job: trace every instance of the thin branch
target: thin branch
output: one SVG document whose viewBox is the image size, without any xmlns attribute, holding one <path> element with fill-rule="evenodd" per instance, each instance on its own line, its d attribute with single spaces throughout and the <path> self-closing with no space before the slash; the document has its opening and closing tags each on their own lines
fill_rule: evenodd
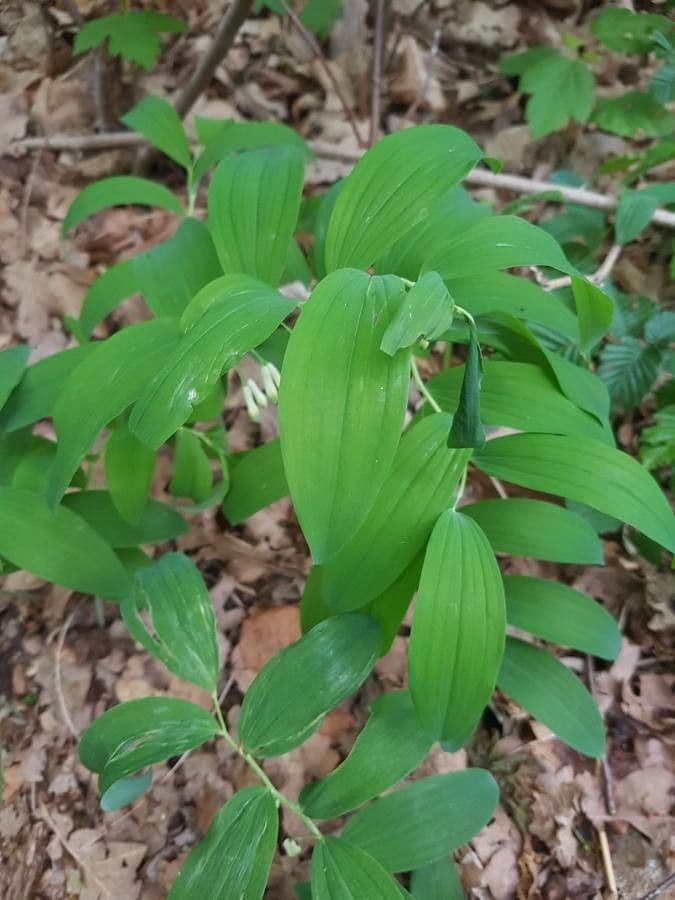
<svg viewBox="0 0 675 900">
<path fill-rule="evenodd" d="M 663 881 L 653 889 L 646 894 L 645 894 L 638 900 L 654 900 L 670 887 L 675 884 L 675 872 L 673 872 Z"/>
<path fill-rule="evenodd" d="M 599 286 L 610 276 L 621 254 L 623 247 L 621 244 L 613 244 L 605 258 L 597 269 L 588 277 L 588 281 Z M 547 279 L 539 269 L 535 266 L 531 266 L 530 269 L 534 274 L 536 282 L 547 291 L 551 291 L 571 285 L 571 276 L 564 276 L 554 279 Z"/>
<path fill-rule="evenodd" d="M 371 116 L 369 140 L 369 147 L 374 143 L 379 132 L 381 111 L 381 85 L 386 7 L 386 0 L 377 0 L 377 4 L 374 37 L 371 95 Z"/>
</svg>

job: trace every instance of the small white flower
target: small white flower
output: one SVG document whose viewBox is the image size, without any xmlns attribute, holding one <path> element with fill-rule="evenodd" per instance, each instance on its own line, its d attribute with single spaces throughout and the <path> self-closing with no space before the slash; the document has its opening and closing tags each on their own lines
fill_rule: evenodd
<svg viewBox="0 0 675 900">
<path fill-rule="evenodd" d="M 260 410 L 253 396 L 250 386 L 250 382 L 247 381 L 243 383 L 242 388 L 243 397 L 250 417 L 253 421 L 259 421 L 260 417 Z"/>
</svg>

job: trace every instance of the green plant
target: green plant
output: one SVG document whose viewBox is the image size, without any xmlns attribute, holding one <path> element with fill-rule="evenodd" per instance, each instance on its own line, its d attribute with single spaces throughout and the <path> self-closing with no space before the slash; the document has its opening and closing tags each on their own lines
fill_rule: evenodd
<svg viewBox="0 0 675 900">
<path fill-rule="evenodd" d="M 311 897 L 395 898 L 409 895 L 392 873 L 413 873 L 409 889 L 419 898 L 438 879 L 457 885 L 448 856 L 491 819 L 499 794 L 490 773 L 479 769 L 422 779 L 381 796 L 418 766 L 435 740 L 450 752 L 469 740 L 496 685 L 583 754 L 603 756 L 605 741 L 602 719 L 586 687 L 544 645 L 554 643 L 610 659 L 617 654 L 621 636 L 611 617 L 589 597 L 553 581 L 501 575 L 495 552 L 570 563 L 602 563 L 602 546 L 586 519 L 553 501 L 517 498 L 464 503 L 464 489 L 474 467 L 496 479 L 588 505 L 631 525 L 671 552 L 675 547 L 672 513 L 658 486 L 639 463 L 614 447 L 606 388 L 591 371 L 564 358 L 536 337 L 537 327 L 570 343 L 582 361 L 611 324 L 613 301 L 573 267 L 552 235 L 512 215 L 496 215 L 470 198 L 458 185 L 482 154 L 467 134 L 448 126 L 427 125 L 390 135 L 367 152 L 349 177 L 317 204 L 304 204 L 303 219 L 315 234 L 309 259 L 294 238 L 301 208 L 305 146 L 281 126 L 198 122 L 201 151 L 193 155 L 175 112 L 156 98 L 146 98 L 125 120 L 187 171 L 188 213 L 166 189 L 140 178 L 110 178 L 85 188 L 67 212 L 63 234 L 108 205 L 159 204 L 182 219 L 174 238 L 145 254 L 110 268 L 91 287 L 73 331 L 81 344 L 27 368 L 25 349 L 0 353 L 0 550 L 7 571 L 17 565 L 55 583 L 117 602 L 130 634 L 174 674 L 210 692 L 214 714 L 183 700 L 154 696 L 114 706 L 92 724 L 81 739 L 80 757 L 97 776 L 103 809 L 125 806 L 150 785 L 152 766 L 216 738 L 224 740 L 260 780 L 229 800 L 182 866 L 170 896 L 262 897 L 276 845 L 280 804 L 296 812 L 312 841 Z M 314 563 L 301 602 L 303 637 L 268 661 L 245 695 L 235 733 L 226 723 L 216 694 L 220 668 L 212 605 L 201 575 L 185 554 L 169 553 L 151 560 L 139 546 L 168 541 L 188 528 L 182 514 L 221 503 L 229 522 L 238 522 L 289 492 Z M 318 729 L 325 713 L 357 691 L 394 638 L 416 591 L 409 660 L 409 690 L 381 695 L 347 759 L 327 778 L 306 786 L 297 802 L 281 794 L 266 775 L 261 761 L 296 747 Z M 230 454 L 221 413 L 229 372 L 239 376 L 251 414 L 278 396 L 280 439 L 243 454 Z M 119 301 L 139 291 L 154 318 L 92 342 L 93 330 Z M 466 345 L 466 364 L 447 367 L 425 384 L 415 360 L 431 340 Z M 570 275 L 571 304 L 503 270 L 532 264 Z M 148 500 L 156 453 L 173 453 L 172 493 L 189 499 L 190 507 Z M 303 305 L 286 299 L 277 289 L 289 276 L 317 284 Z M 208 188 L 208 222 L 191 216 L 202 177 L 219 160 Z M 89 488 L 93 461 L 103 456 L 107 490 Z M 247 353 L 260 365 L 260 384 L 243 375 L 236 366 Z M 316 822 L 350 814 L 339 836 L 324 834 Z M 48 417 L 54 424 L 56 442 L 33 435 L 33 423 Z M 411 376 L 423 402 L 405 428 Z M 505 636 L 507 623 L 533 636 L 532 642 Z M 490 434 L 497 425 L 516 430 L 506 437 Z"/>
<path fill-rule="evenodd" d="M 125 10 L 119 13 L 97 18 L 84 24 L 76 36 L 74 47 L 74 54 L 81 54 L 102 45 L 107 41 L 107 48 L 110 56 L 118 56 L 130 63 L 137 64 L 148 71 L 152 69 L 161 49 L 159 35 L 163 33 L 182 33 L 186 26 L 179 20 L 167 14 L 144 10 L 132 11 Z"/>
</svg>

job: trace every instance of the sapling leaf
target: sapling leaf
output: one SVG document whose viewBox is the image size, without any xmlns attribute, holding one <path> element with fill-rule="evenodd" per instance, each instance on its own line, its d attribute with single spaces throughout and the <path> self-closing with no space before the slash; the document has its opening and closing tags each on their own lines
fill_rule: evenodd
<svg viewBox="0 0 675 900">
<path fill-rule="evenodd" d="M 614 343 L 607 343 L 602 349 L 597 373 L 606 385 L 615 406 L 627 412 L 639 405 L 643 398 L 647 395 L 657 379 L 662 362 L 662 353 L 660 349 L 634 337 L 626 336 Z"/>
<path fill-rule="evenodd" d="M 411 894 L 415 900 L 464 900 L 464 892 L 460 878 L 452 859 L 448 856 L 417 870 L 412 873 L 411 882 Z"/>
<path fill-rule="evenodd" d="M 30 347 L 26 346 L 17 346 L 6 349 L 0 352 L 0 409 L 3 408 L 13 390 L 20 381 L 26 368 L 26 364 L 30 351 Z"/>
<path fill-rule="evenodd" d="M 263 787 L 253 786 L 241 789 L 216 813 L 206 835 L 192 850 L 183 864 L 168 896 L 169 900 L 191 900 L 200 895 L 213 900 L 261 900 L 264 893 L 276 847 L 278 831 L 278 812 L 272 795 Z"/>
<path fill-rule="evenodd" d="M 171 33 L 179 33 L 185 30 L 185 24 L 172 16 L 150 10 L 134 10 L 97 18 L 85 24 L 76 36 L 73 49 L 76 55 L 98 46 L 108 39 L 108 51 L 111 56 L 119 56 L 128 61 L 139 65 L 150 72 L 161 50 L 158 34 L 166 32 Z"/>
<path fill-rule="evenodd" d="M 104 454 L 104 465 L 106 480 L 112 501 L 120 514 L 130 524 L 138 524 L 146 505 L 148 492 L 150 487 L 155 466 L 155 454 L 129 432 L 126 420 L 117 424 L 106 442 Z"/>
<path fill-rule="evenodd" d="M 177 433 L 175 439 L 172 477 L 170 482 L 169 489 L 171 494 L 178 497 L 189 497 L 197 503 L 203 502 L 211 493 L 213 481 L 213 476 L 210 464 L 202 443 L 198 436 L 190 428 L 181 428 Z"/>
<path fill-rule="evenodd" d="M 632 138 L 640 132 L 647 137 L 671 136 L 675 127 L 675 115 L 648 93 L 637 91 L 631 91 L 614 98 L 600 98 L 593 113 L 592 119 L 600 129 L 620 136 Z"/>
<path fill-rule="evenodd" d="M 147 179 L 134 176 L 112 176 L 94 182 L 83 189 L 72 202 L 68 210 L 62 226 L 62 232 L 64 237 L 86 218 L 109 207 L 129 205 L 145 205 L 163 208 L 179 216 L 183 215 L 184 211 L 179 201 L 167 188 L 160 184 Z"/>
<path fill-rule="evenodd" d="M 144 567 L 136 573 L 133 590 L 122 600 L 121 611 L 125 624 L 132 635 L 149 653 L 161 660 L 168 669 L 180 678 L 196 685 L 211 693 L 215 690 L 219 667 L 215 619 L 211 601 L 200 573 L 191 561 L 183 554 L 171 553 L 162 556 L 150 566 Z M 145 625 L 138 613 L 147 613 L 151 627 Z"/>
<path fill-rule="evenodd" d="M 114 548 L 133 547 L 142 544 L 163 542 L 176 538 L 188 529 L 184 519 L 171 507 L 154 499 L 148 499 L 138 520 L 132 524 L 122 517 L 114 504 L 110 492 L 101 490 L 82 490 L 68 493 L 62 500 L 62 504 L 86 520 Z"/>
<path fill-rule="evenodd" d="M 174 107 L 164 99 L 148 94 L 141 99 L 136 105 L 121 118 L 121 122 L 142 135 L 155 147 L 184 168 L 189 169 L 191 165 L 191 155 L 188 140 L 181 120 Z"/>
<path fill-rule="evenodd" d="M 436 272 L 427 272 L 418 280 L 408 292 L 402 293 L 394 315 L 385 332 L 380 345 L 382 350 L 391 357 L 400 349 L 411 347 L 423 336 L 431 341 L 438 339 L 452 324 L 454 309 L 454 303 L 445 285 Z"/>
<path fill-rule="evenodd" d="M 472 325 L 469 332 L 469 342 L 463 379 L 457 409 L 453 416 L 452 425 L 448 436 L 447 445 L 452 448 L 474 448 L 481 447 L 485 441 L 485 433 L 481 423 L 480 410 L 480 387 L 482 378 L 483 364 L 481 350 L 478 340 L 477 329 Z"/>
<path fill-rule="evenodd" d="M 661 31 L 665 34 L 673 30 L 673 24 L 664 16 L 646 13 L 636 13 L 627 8 L 605 8 L 594 19 L 591 25 L 591 30 L 604 46 L 611 50 L 622 53 L 647 54 L 653 47 L 653 41 L 652 36 L 655 31 Z"/>
<path fill-rule="evenodd" d="M 331 836 L 327 836 L 324 841 L 316 845 L 312 853 L 311 874 L 311 892 L 312 900 L 362 900 L 366 897 L 370 900 L 401 900 L 401 891 L 391 875 L 372 856 L 341 838 Z"/>
</svg>

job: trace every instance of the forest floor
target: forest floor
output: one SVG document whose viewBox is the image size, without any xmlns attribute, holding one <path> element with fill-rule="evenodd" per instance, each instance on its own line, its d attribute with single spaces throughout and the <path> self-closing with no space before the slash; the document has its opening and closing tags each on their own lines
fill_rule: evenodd
<svg viewBox="0 0 675 900">
<path fill-rule="evenodd" d="M 226 748 L 209 745 L 157 770 L 152 788 L 129 809 L 105 815 L 99 810 L 94 777 L 77 761 L 77 736 L 108 705 L 144 695 L 170 693 L 210 707 L 209 697 L 169 675 L 129 638 L 112 604 L 97 610 L 92 600 L 18 572 L 5 578 L 0 591 L 0 734 L 5 774 L 5 801 L 0 813 L 0 895 L 7 900 L 74 897 L 126 900 L 163 898 L 186 854 L 205 831 L 215 810 L 251 777 Z M 609 750 L 605 767 L 572 752 L 506 699 L 495 702 L 468 748 L 452 755 L 432 752 L 420 774 L 487 765 L 501 784 L 502 803 L 493 822 L 457 858 L 466 892 L 477 899 L 606 897 L 609 866 L 623 898 L 643 898 L 669 876 L 675 856 L 671 811 L 675 764 L 673 721 L 673 575 L 654 569 L 624 543 L 605 540 L 605 568 L 543 564 L 521 559 L 503 560 L 504 570 L 559 578 L 601 600 L 620 622 L 625 641 L 618 660 L 609 666 L 570 654 L 564 660 L 589 682 L 607 722 Z M 65 247 L 59 227 L 76 190 L 96 178 L 130 171 L 134 152 L 125 147 L 85 152 L 14 149 L 9 144 L 30 135 L 91 135 L 104 114 L 113 124 L 143 90 L 172 97 L 203 53 L 221 10 L 218 0 L 178 0 L 163 7 L 189 23 L 186 35 L 171 38 L 155 70 L 132 84 L 112 69 L 105 83 L 107 110 L 96 109 L 89 62 L 71 57 L 77 11 L 88 17 L 106 6 L 89 0 L 57 3 L 9 0 L 0 11 L 0 349 L 22 341 L 34 347 L 33 361 L 72 344 L 62 317 L 78 315 L 86 287 L 105 266 L 166 239 L 176 225 L 167 213 L 112 209 L 91 219 Z M 381 118 L 387 131 L 421 121 L 452 122 L 468 131 L 511 172 L 539 178 L 562 166 L 590 177 L 608 152 L 621 152 L 624 140 L 575 127 L 535 142 L 523 122 L 522 103 L 496 69 L 500 56 L 577 30 L 581 4 L 571 0 L 532 3 L 394 0 L 384 51 Z M 269 656 L 299 636 L 298 601 L 308 569 L 307 552 L 287 501 L 282 500 L 234 529 L 216 511 L 195 516 L 189 535 L 176 543 L 200 565 L 214 601 L 225 667 L 227 715 L 235 720 L 242 693 Z M 321 63 L 296 29 L 271 14 L 249 19 L 193 113 L 223 117 L 275 119 L 347 157 L 360 152 L 356 137 Z M 321 730 L 300 748 L 264 765 L 273 781 L 292 797 L 306 781 L 330 772 L 349 750 L 378 686 L 399 687 L 405 683 L 405 628 L 356 700 L 329 713 Z M 344 14 L 324 46 L 363 141 L 369 135 L 373 20 L 367 0 L 344 0 Z M 650 268 L 648 239 L 628 247 L 614 273 L 624 290 L 660 295 L 665 275 Z M 276 433 L 273 412 L 252 424 L 235 389 L 228 395 L 226 421 L 233 450 L 251 447 Z M 266 898 L 293 898 L 293 882 L 307 876 L 307 855 L 276 861 Z M 322 191 L 350 168 L 340 160 L 319 158 L 308 166 L 307 192 Z M 131 299 L 110 316 L 98 336 L 145 316 L 139 303 Z M 640 412 L 617 424 L 620 446 L 634 451 Z M 174 189 L 181 190 L 177 168 L 159 160 L 153 173 Z M 501 207 L 514 196 L 483 189 L 476 194 Z M 285 834 L 301 835 L 299 823 L 284 813 Z M 493 497 L 493 486 L 477 481 L 472 491 Z"/>
</svg>

